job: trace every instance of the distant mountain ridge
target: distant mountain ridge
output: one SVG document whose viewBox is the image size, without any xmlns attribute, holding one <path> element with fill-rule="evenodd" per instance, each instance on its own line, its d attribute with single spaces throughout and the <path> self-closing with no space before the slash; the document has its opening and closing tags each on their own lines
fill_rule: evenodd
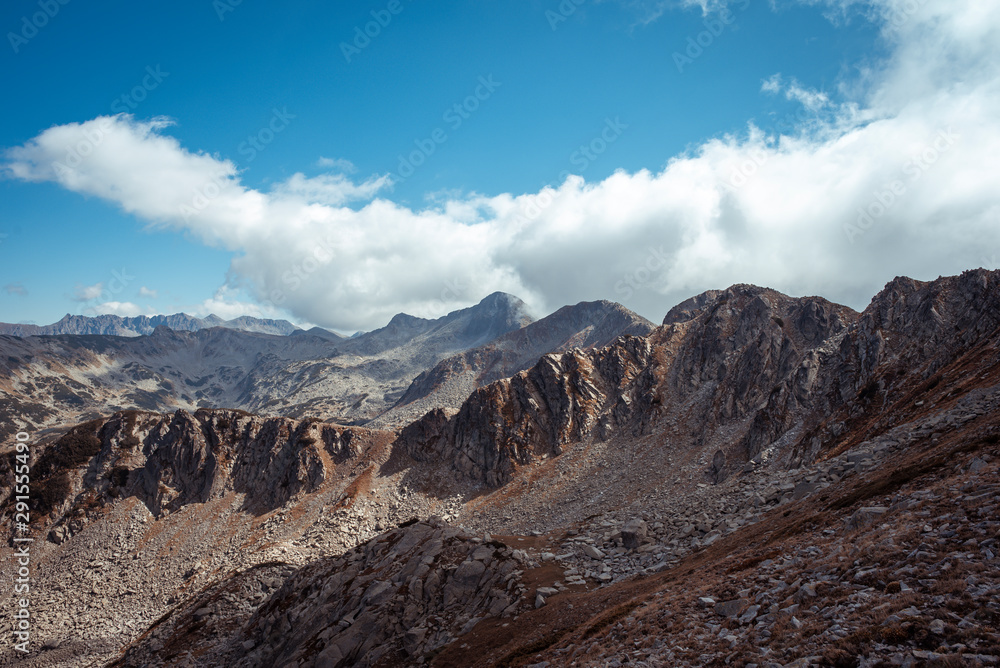
<svg viewBox="0 0 1000 668">
<path fill-rule="evenodd" d="M 103 335 L 132 337 L 150 335 L 160 326 L 176 331 L 197 331 L 214 327 L 219 327 L 249 332 L 286 336 L 302 330 L 286 320 L 263 319 L 246 316 L 225 320 L 214 314 L 201 318 L 182 313 L 170 315 L 126 317 L 114 315 L 84 316 L 67 314 L 58 322 L 44 326 L 25 324 L 0 323 L 0 334 L 20 337 L 46 335 Z"/>
<path fill-rule="evenodd" d="M 468 396 L 479 387 L 516 374 L 533 366 L 543 355 L 575 349 L 604 348 L 622 335 L 646 336 L 654 330 L 656 325 L 619 304 L 607 301 L 592 301 L 566 306 L 541 319 L 501 335 L 484 344 L 445 359 L 415 378 L 393 409 L 374 423 L 382 427 L 406 424 L 435 407 L 458 409 Z"/>
<path fill-rule="evenodd" d="M 149 336 L 94 334 L 98 324 L 87 318 L 74 323 L 82 332 L 57 336 L 40 336 L 25 332 L 18 336 L 0 336 L 0 423 L 0 438 L 20 420 L 35 427 L 76 419 L 85 410 L 100 415 L 131 408 L 169 412 L 207 407 L 228 407 L 269 414 L 326 416 L 344 422 L 361 423 L 379 416 L 402 396 L 415 377 L 446 358 L 519 329 L 532 322 L 523 302 L 510 294 L 494 293 L 475 305 L 432 320 L 399 313 L 384 327 L 349 338 L 321 329 L 295 329 L 289 337 L 220 326 L 221 319 L 212 320 L 209 327 L 192 331 L 170 327 L 194 326 L 192 318 L 145 318 L 139 325 L 157 325 Z M 258 324 L 245 318 L 231 323 L 247 327 Z"/>
</svg>

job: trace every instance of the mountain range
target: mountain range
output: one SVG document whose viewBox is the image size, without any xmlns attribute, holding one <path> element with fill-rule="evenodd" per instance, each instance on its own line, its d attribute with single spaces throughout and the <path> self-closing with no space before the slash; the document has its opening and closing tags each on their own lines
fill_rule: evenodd
<svg viewBox="0 0 1000 668">
<path fill-rule="evenodd" d="M 31 524 L 36 645 L 32 665 L 373 666 L 911 666 L 1000 665 L 1000 484 L 1000 272 L 977 270 L 928 282 L 894 278 L 862 313 L 819 297 L 794 297 L 747 284 L 703 293 L 671 309 L 658 327 L 609 302 L 584 302 L 531 322 L 517 298 L 500 294 L 434 321 L 397 315 L 387 327 L 343 342 L 299 333 L 283 337 L 216 329 L 185 333 L 161 329 L 141 338 L 60 337 L 1 338 L 6 420 L 33 424 Z M 13 465 L 3 457 L 0 520 L 14 537 Z M 4 559 L 2 576 L 13 578 L 13 559 Z M 347 405 L 362 386 L 369 396 Z M 24 660 L 7 652 L 2 666 Z"/>
<path fill-rule="evenodd" d="M 172 315 L 163 315 L 128 317 L 113 315 L 83 316 L 67 314 L 58 322 L 45 326 L 22 324 L 0 323 L 0 334 L 20 337 L 46 335 L 99 335 L 132 337 L 152 334 L 158 326 L 178 331 L 195 331 L 217 327 L 242 331 L 285 336 L 302 330 L 286 320 L 262 319 L 246 316 L 225 320 L 213 314 L 202 319 L 182 313 Z M 322 330 L 324 336 L 342 337 L 334 333 Z"/>
<path fill-rule="evenodd" d="M 347 424 L 361 424 L 381 417 L 379 424 L 404 424 L 418 416 L 420 403 L 390 411 L 421 375 L 455 354 L 471 351 L 483 359 L 510 344 L 503 336 L 522 331 L 516 368 L 532 364 L 540 355 L 572 345 L 604 345 L 625 332 L 651 331 L 652 324 L 611 302 L 569 307 L 533 323 L 522 301 L 510 295 L 495 292 L 476 305 L 432 320 L 398 314 L 385 327 L 350 338 L 300 330 L 281 336 L 218 327 L 189 331 L 158 327 L 149 335 L 134 337 L 79 335 L 0 337 L 0 413 L 6 433 L 21 423 L 37 431 L 131 408 L 159 411 L 235 408 L 267 415 L 310 416 Z M 466 395 L 460 394 L 441 404 L 457 408 Z M 423 390 L 414 388 L 409 394 L 408 404 Z M 484 368 L 483 383 L 496 371 Z"/>
</svg>

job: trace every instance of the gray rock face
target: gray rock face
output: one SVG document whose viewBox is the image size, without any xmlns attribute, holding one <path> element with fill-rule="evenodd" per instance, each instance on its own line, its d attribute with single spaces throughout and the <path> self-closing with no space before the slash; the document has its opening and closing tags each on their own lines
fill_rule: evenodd
<svg viewBox="0 0 1000 668">
<path fill-rule="evenodd" d="M 298 494 L 314 491 L 330 473 L 330 468 L 350 458 L 354 452 L 351 444 L 357 431 L 368 431 L 306 421 L 301 422 L 282 418 L 263 418 L 236 411 L 201 411 L 192 414 L 182 410 L 168 416 L 150 413 L 122 412 L 105 421 L 99 420 L 87 425 L 99 444 L 99 450 L 93 458 L 82 463 L 86 468 L 81 485 L 101 499 L 138 497 L 155 517 L 177 511 L 190 503 L 203 503 L 231 492 L 247 493 L 246 510 L 258 514 L 280 507 Z M 52 534 L 56 543 L 68 538 L 64 527 L 57 527 Z"/>
<path fill-rule="evenodd" d="M 445 458 L 459 470 L 492 486 L 509 481 L 515 469 L 539 455 L 559 455 L 561 446 L 591 438 L 605 440 L 614 435 L 647 433 L 665 406 L 682 404 L 708 390 L 712 395 L 709 411 L 690 416 L 686 431 L 699 434 L 748 417 L 766 403 L 776 386 L 790 385 L 786 406 L 793 409 L 807 397 L 815 377 L 808 372 L 817 348 L 846 329 L 856 313 L 818 298 L 796 300 L 767 289 L 738 286 L 708 295 L 683 320 L 659 329 L 647 338 L 622 337 L 606 349 L 544 356 L 531 370 L 480 389 L 465 402 L 460 411 L 443 426 L 440 413 L 424 417 L 425 425 L 404 431 L 398 444 L 417 460 Z"/>
<path fill-rule="evenodd" d="M 700 295 L 671 311 L 663 326 L 645 338 L 623 337 L 604 349 L 544 356 L 533 368 L 476 390 L 453 417 L 434 411 L 401 432 L 397 445 L 419 461 L 444 461 L 471 478 L 495 487 L 510 481 L 518 467 L 545 456 L 559 455 L 567 444 L 661 431 L 694 444 L 718 441 L 722 446 L 704 470 L 708 481 L 719 482 L 735 471 L 752 471 L 754 464 L 777 457 L 791 467 L 813 460 L 819 453 L 839 446 L 838 437 L 854 422 L 871 419 L 880 407 L 903 398 L 933 379 L 934 372 L 985 340 L 1000 326 L 1000 273 L 978 270 L 928 283 L 896 278 L 877 296 L 863 314 L 816 297 L 791 298 L 769 289 L 741 285 Z M 812 491 L 807 482 L 795 493 L 798 499 Z"/>
<path fill-rule="evenodd" d="M 158 625 L 157 631 L 128 649 L 116 666 L 137 666 L 170 662 L 186 652 L 193 652 L 203 661 L 226 666 L 299 665 L 332 666 L 370 666 L 380 661 L 398 665 L 405 660 L 408 664 L 468 631 L 481 618 L 499 615 L 516 603 L 523 592 L 512 550 L 502 545 L 483 545 L 455 528 L 436 522 L 421 522 L 389 532 L 338 557 L 324 558 L 286 574 L 280 586 L 249 614 L 209 605 L 248 575 L 232 576 L 183 606 Z M 202 622 L 195 633 L 190 632 L 191 621 Z"/>
<path fill-rule="evenodd" d="M 533 321 L 522 301 L 513 295 L 497 292 L 485 298 L 477 305 L 450 313 L 437 319 L 426 319 L 399 313 L 384 327 L 350 339 L 340 344 L 339 349 L 352 354 L 367 356 L 377 356 L 385 351 L 416 343 L 428 351 L 453 353 L 482 345 L 506 333 L 520 329 Z M 444 355 L 438 355 L 429 366 L 439 360 Z"/>
<path fill-rule="evenodd" d="M 561 445 L 579 441 L 595 433 L 606 436 L 617 430 L 642 430 L 641 419 L 652 402 L 654 381 L 650 367 L 652 348 L 647 338 L 623 337 L 613 346 L 600 350 L 571 352 L 543 357 L 532 369 L 480 389 L 468 399 L 454 417 L 446 420 L 441 412 L 433 412 L 403 430 L 397 444 L 417 460 L 444 459 L 470 477 L 497 486 L 510 480 L 517 465 L 527 463 L 541 454 L 559 455 Z"/>
</svg>

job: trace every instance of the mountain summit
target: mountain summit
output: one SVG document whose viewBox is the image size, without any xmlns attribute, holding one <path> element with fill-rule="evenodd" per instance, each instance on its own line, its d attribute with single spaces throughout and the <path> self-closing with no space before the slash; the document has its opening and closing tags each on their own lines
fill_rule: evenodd
<svg viewBox="0 0 1000 668">
<path fill-rule="evenodd" d="M 376 355 L 390 349 L 405 346 L 420 346 L 424 351 L 436 354 L 451 354 L 484 344 L 508 332 L 517 330 L 533 322 L 523 301 L 513 295 L 497 292 L 488 296 L 475 305 L 464 309 L 453 311 L 437 319 L 425 319 L 403 313 L 397 314 L 386 326 L 351 339 L 339 347 L 341 351 L 365 355 Z"/>
</svg>

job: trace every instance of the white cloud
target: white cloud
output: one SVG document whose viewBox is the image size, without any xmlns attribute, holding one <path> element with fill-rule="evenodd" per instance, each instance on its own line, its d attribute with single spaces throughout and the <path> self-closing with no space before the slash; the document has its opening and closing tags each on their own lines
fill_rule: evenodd
<svg viewBox="0 0 1000 668">
<path fill-rule="evenodd" d="M 158 291 L 149 288 L 145 286 L 141 286 L 138 291 L 138 296 L 146 298 L 155 299 L 158 297 Z"/>
<path fill-rule="evenodd" d="M 278 319 L 285 318 L 279 309 L 241 299 L 239 290 L 227 286 L 221 286 L 211 298 L 205 300 L 190 311 L 197 317 L 206 317 L 213 314 L 225 320 L 231 319 L 243 316 L 250 316 L 259 318 Z"/>
<path fill-rule="evenodd" d="M 823 108 L 829 104 L 829 98 L 827 94 L 820 91 L 814 90 L 801 86 L 797 81 L 793 81 L 786 91 L 786 98 L 793 101 L 797 101 L 810 111 L 817 111 Z"/>
<path fill-rule="evenodd" d="M 3 290 L 7 295 L 27 296 L 28 292 L 22 283 L 12 283 L 4 286 Z"/>
<path fill-rule="evenodd" d="M 745 10 L 751 0 L 615 0 L 620 4 L 624 5 L 635 14 L 639 25 L 648 25 L 658 20 L 665 14 L 673 9 L 689 9 L 696 8 L 700 9 L 702 14 L 706 15 L 723 9 L 730 5 L 734 5 Z M 601 3 L 606 0 L 596 0 Z"/>
<path fill-rule="evenodd" d="M 777 94 L 784 90 L 786 100 L 798 102 L 809 111 L 818 112 L 830 104 L 829 96 L 824 92 L 813 90 L 803 86 L 794 77 L 785 87 L 781 73 L 773 75 L 762 82 L 761 91 L 770 94 Z"/>
<path fill-rule="evenodd" d="M 134 317 L 142 315 L 152 315 L 156 312 L 148 308 L 143 308 L 133 303 L 128 302 L 109 301 L 97 304 L 87 309 L 86 315 L 117 315 L 123 317 Z"/>
<path fill-rule="evenodd" d="M 417 210 L 378 196 L 389 183 L 385 176 L 356 181 L 344 175 L 294 176 L 266 192 L 243 185 L 233 163 L 184 148 L 168 134 L 165 120 L 139 121 L 124 115 L 50 128 L 31 141 L 6 153 L 6 173 L 26 181 L 55 181 L 72 191 L 100 196 L 157 225 L 190 232 L 203 242 L 235 251 L 228 287 L 203 306 L 222 315 L 267 314 L 285 309 L 296 319 L 348 331 L 380 327 L 397 311 L 435 317 L 500 289 L 520 295 L 538 314 L 585 299 L 610 298 L 658 319 L 674 304 L 701 290 L 742 282 L 762 284 L 795 294 L 819 294 L 860 307 L 892 276 L 904 274 L 927 279 L 979 265 L 980 258 L 1000 251 L 1000 163 L 1000 5 L 969 0 L 947 3 L 882 0 L 863 6 L 849 0 L 826 0 L 826 9 L 866 8 L 881 22 L 891 57 L 866 72 L 857 98 L 837 101 L 778 78 L 771 84 L 804 104 L 824 105 L 824 115 L 783 136 L 770 136 L 751 126 L 745 135 L 712 139 L 655 171 L 619 172 L 596 184 L 575 176 L 540 193 L 454 196 Z M 89 137 L 100 137 L 78 162 L 66 156 Z M 230 289 L 249 292 L 255 303 L 233 299 Z M 881 201 L 895 200 L 879 215 L 868 218 Z"/>
<path fill-rule="evenodd" d="M 761 91 L 772 94 L 776 94 L 780 92 L 782 85 L 782 78 L 780 73 L 776 73 L 762 82 Z"/>
<path fill-rule="evenodd" d="M 74 290 L 74 300 L 84 302 L 99 299 L 104 289 L 104 283 L 98 283 L 93 285 L 88 286 L 77 284 Z"/>
<path fill-rule="evenodd" d="M 391 185 L 391 177 L 385 176 L 373 177 L 358 185 L 342 174 L 324 174 L 310 179 L 301 173 L 296 173 L 275 188 L 273 192 L 277 197 L 290 200 L 298 199 L 307 204 L 322 204 L 336 207 L 354 201 L 371 199 L 381 190 Z"/>
<path fill-rule="evenodd" d="M 334 169 L 346 174 L 356 173 L 357 169 L 356 167 L 350 160 L 342 159 L 337 159 L 324 157 L 320 157 L 316 163 L 318 167 L 330 169 Z"/>
</svg>

